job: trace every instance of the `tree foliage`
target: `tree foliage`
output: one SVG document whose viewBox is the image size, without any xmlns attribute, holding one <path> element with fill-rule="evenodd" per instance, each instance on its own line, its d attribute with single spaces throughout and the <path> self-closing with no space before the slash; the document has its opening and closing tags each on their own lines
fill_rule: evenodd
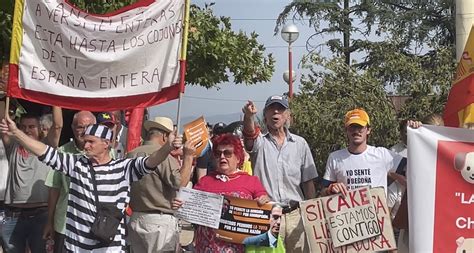
<svg viewBox="0 0 474 253">
<path fill-rule="evenodd" d="M 325 163 L 330 151 L 345 146 L 346 140 L 343 121 L 346 112 L 355 108 L 363 108 L 370 114 L 372 131 L 369 141 L 373 146 L 396 144 L 398 131 L 395 110 L 380 82 L 370 72 L 358 73 L 356 67 L 345 65 L 342 58 L 325 59 L 313 53 L 305 61 L 305 66 L 311 72 L 303 77 L 301 91 L 291 103 L 292 114 L 295 120 L 292 129 L 295 133 L 305 137 L 311 147 L 319 172 L 323 173 Z"/>
<path fill-rule="evenodd" d="M 7 62 L 9 57 L 11 40 L 12 26 L 12 17 L 14 2 L 13 0 L 4 0 L 0 6 L 0 63 Z"/>
<path fill-rule="evenodd" d="M 274 58 L 270 55 L 264 56 L 265 47 L 257 42 L 258 35 L 253 32 L 249 35 L 241 31 L 235 33 L 231 28 L 231 23 L 229 17 L 216 17 L 207 5 L 203 8 L 193 5 L 190 13 L 191 17 L 190 24 L 189 47 L 189 53 L 188 64 L 191 66 L 187 72 L 187 79 L 189 83 L 194 85 L 198 84 L 208 88 L 215 86 L 220 83 L 229 81 L 231 75 L 235 84 L 245 83 L 250 84 L 271 80 L 274 69 Z"/>
<path fill-rule="evenodd" d="M 298 20 L 309 18 L 309 25 L 315 29 L 313 36 L 323 35 L 334 35 L 337 37 L 323 42 L 333 53 L 338 54 L 346 51 L 350 53 L 368 49 L 365 47 L 372 43 L 368 37 L 373 35 L 396 39 L 401 49 L 410 49 L 416 52 L 428 44 L 433 47 L 440 46 L 451 46 L 455 43 L 454 0 L 422 0 L 404 1 L 382 0 L 339 0 L 329 2 L 315 3 L 311 1 L 294 1 L 287 5 L 279 16 L 275 30 L 277 33 L 280 26 L 289 19 Z M 345 31 L 349 32 L 352 38 L 350 48 L 344 48 L 341 39 Z M 307 43 L 309 52 L 317 48 L 322 44 L 314 45 L 311 36 Z M 348 1 L 350 5 L 346 10 L 342 3 Z"/>
<path fill-rule="evenodd" d="M 369 141 L 371 144 L 389 147 L 396 142 L 398 131 L 398 119 L 419 119 L 431 113 L 442 113 L 449 92 L 455 67 L 454 50 L 455 35 L 454 26 L 454 2 L 449 0 L 421 0 L 411 1 L 365 0 L 356 1 L 344 0 L 350 3 L 349 8 L 344 8 L 341 0 L 334 3 L 314 3 L 314 1 L 294 1 L 285 7 L 277 20 L 276 33 L 281 25 L 289 19 L 298 20 L 309 18 L 309 24 L 316 32 L 307 40 L 307 48 L 309 52 L 304 61 L 303 67 L 309 70 L 308 74 L 302 77 L 303 88 L 292 103 L 292 108 L 295 120 L 293 130 L 307 139 L 313 151 L 319 166 L 323 166 L 331 148 L 345 143 L 342 121 L 345 112 L 356 107 L 364 107 L 368 112 L 373 125 L 373 130 Z M 409 96 L 410 98 L 397 114 L 387 95 Z M 357 58 L 353 57 L 349 67 L 341 58 L 345 53 L 358 54 Z M 344 32 L 351 38 L 348 46 L 344 46 L 343 39 Z M 321 41 L 321 35 L 332 35 L 331 39 Z M 326 59 L 320 56 L 329 55 Z"/>
</svg>

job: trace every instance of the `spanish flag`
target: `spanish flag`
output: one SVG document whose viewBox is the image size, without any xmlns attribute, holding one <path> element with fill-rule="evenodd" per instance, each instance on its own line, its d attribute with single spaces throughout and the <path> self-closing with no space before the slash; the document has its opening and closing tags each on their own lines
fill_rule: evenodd
<svg viewBox="0 0 474 253">
<path fill-rule="evenodd" d="M 448 98 L 443 117 L 446 126 L 457 127 L 462 127 L 468 123 L 474 123 L 474 45 L 474 25 L 471 29 L 466 45 L 458 65 L 454 81 Z"/>
<path fill-rule="evenodd" d="M 9 72 L 8 96 L 48 105 L 53 105 L 76 110 L 103 111 L 142 108 L 160 104 L 178 98 L 184 88 L 185 62 L 182 44 L 185 31 L 183 25 L 189 15 L 185 13 L 185 0 L 141 0 L 107 14 L 96 14 L 88 13 L 70 4 L 69 0 L 16 0 L 15 4 Z"/>
</svg>

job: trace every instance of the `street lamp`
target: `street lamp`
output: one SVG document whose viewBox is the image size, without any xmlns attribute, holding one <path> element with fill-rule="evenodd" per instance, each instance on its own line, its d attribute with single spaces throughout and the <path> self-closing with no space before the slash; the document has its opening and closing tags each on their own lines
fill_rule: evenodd
<svg viewBox="0 0 474 253">
<path fill-rule="evenodd" d="M 288 77 L 289 91 L 288 95 L 290 99 L 293 97 L 293 74 L 289 76 L 289 73 L 293 73 L 292 64 L 292 46 L 291 48 L 292 43 L 296 41 L 297 40 L 299 36 L 299 32 L 297 28 L 294 24 L 288 24 L 283 27 L 281 31 L 281 36 L 288 44 L 288 60 L 289 64 Z"/>
<path fill-rule="evenodd" d="M 283 79 L 288 85 L 290 81 L 290 77 L 289 70 L 285 70 L 283 73 Z M 296 77 L 296 72 L 292 70 L 292 74 L 291 78 L 293 81 Z"/>
</svg>

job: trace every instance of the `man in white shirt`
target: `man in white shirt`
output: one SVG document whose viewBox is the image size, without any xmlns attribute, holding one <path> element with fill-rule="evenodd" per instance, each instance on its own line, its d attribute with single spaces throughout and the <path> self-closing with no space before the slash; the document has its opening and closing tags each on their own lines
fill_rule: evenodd
<svg viewBox="0 0 474 253">
<path fill-rule="evenodd" d="M 387 176 L 389 172 L 394 172 L 401 173 L 405 169 L 406 159 L 394 152 L 382 147 L 375 147 L 367 144 L 368 137 L 371 132 L 369 115 L 362 109 L 355 109 L 346 113 L 344 121 L 346 134 L 348 139 L 348 147 L 334 152 L 329 155 L 326 166 L 326 171 L 324 177 L 327 187 L 324 192 L 326 195 L 340 193 L 346 194 L 348 190 L 353 190 L 364 186 L 376 187 L 383 186 L 386 191 L 387 185 Z"/>
</svg>

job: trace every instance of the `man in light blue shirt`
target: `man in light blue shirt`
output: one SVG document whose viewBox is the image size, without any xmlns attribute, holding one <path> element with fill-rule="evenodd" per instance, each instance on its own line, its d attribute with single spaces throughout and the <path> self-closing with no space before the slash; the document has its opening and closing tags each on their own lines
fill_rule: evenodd
<svg viewBox="0 0 474 253">
<path fill-rule="evenodd" d="M 254 175 L 260 179 L 268 194 L 272 200 L 286 206 L 290 206 L 282 217 L 282 228 L 279 235 L 284 239 L 285 247 L 288 252 L 309 252 L 298 203 L 306 199 L 316 198 L 314 179 L 318 176 L 314 161 L 307 142 L 301 137 L 289 132 L 288 127 L 290 120 L 290 113 L 288 100 L 284 97 L 278 95 L 267 98 L 263 112 L 264 120 L 268 133 L 261 135 L 253 120 L 257 110 L 253 102 L 249 101 L 243 108 L 244 116 L 244 127 L 243 131 L 245 147 L 249 153 L 254 170 Z"/>
</svg>

